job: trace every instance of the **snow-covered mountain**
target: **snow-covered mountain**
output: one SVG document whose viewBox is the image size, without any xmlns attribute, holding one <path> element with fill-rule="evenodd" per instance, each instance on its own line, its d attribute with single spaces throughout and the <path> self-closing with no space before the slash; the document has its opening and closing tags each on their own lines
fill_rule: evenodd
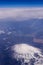
<svg viewBox="0 0 43 65">
<path fill-rule="evenodd" d="M 11 51 L 13 51 L 13 52 L 11 56 L 12 58 L 17 60 L 19 63 L 19 59 L 21 61 L 21 65 L 27 65 L 25 64 L 30 65 L 43 65 L 43 56 L 41 50 L 37 48 L 24 43 L 20 43 L 22 44 L 15 44 L 15 45 L 11 47 Z"/>
</svg>

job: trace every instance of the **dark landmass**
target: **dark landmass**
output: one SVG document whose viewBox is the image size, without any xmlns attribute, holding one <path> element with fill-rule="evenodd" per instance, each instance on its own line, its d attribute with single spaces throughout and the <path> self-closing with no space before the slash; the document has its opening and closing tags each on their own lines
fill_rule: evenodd
<svg viewBox="0 0 43 65">
<path fill-rule="evenodd" d="M 43 19 L 29 19 L 31 20 L 21 21 L 22 22 L 18 21 L 18 22 L 13 20 L 14 21 L 10 20 L 12 21 L 0 21 L 0 65 L 11 65 L 15 64 L 14 61 L 14 60 L 12 60 L 9 56 L 8 51 L 7 51 L 9 47 L 13 46 L 13 45 L 18 43 L 18 44 L 22 43 L 26 43 L 36 47 L 41 48 L 39 49 L 43 50 Z M 17 64 L 15 65 L 19 64 L 20 65 L 16 60 L 15 61 Z M 42 52 L 43 52 L 43 51 L 42 51 Z"/>
</svg>

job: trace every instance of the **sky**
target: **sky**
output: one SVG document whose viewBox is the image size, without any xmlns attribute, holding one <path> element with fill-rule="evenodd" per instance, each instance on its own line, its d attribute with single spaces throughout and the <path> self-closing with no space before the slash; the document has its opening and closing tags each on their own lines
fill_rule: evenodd
<svg viewBox="0 0 43 65">
<path fill-rule="evenodd" d="M 17 6 L 21 7 L 19 6 L 24 7 L 22 6 L 27 7 L 29 7 L 32 6 L 30 7 L 34 6 L 32 7 L 37 6 L 41 6 L 42 8 L 43 4 L 43 0 L 0 0 L 0 7 L 19 7 Z"/>
<path fill-rule="evenodd" d="M 9 18 L 11 19 L 12 18 L 16 20 L 26 20 L 30 18 L 43 18 L 43 1 L 41 0 L 0 0 L 0 19 L 4 19 Z"/>
</svg>

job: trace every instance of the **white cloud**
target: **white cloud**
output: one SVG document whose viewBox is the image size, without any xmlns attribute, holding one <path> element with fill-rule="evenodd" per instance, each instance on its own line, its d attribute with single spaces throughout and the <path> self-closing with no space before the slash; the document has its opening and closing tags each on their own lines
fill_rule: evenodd
<svg viewBox="0 0 43 65">
<path fill-rule="evenodd" d="M 9 32 L 7 34 L 9 35 L 13 32 Z"/>
<path fill-rule="evenodd" d="M 0 34 L 4 34 L 6 32 L 4 30 L 0 30 Z"/>
<path fill-rule="evenodd" d="M 42 8 L 40 7 L 33 7 L 35 8 L 31 7 L 29 8 L 0 8 L 0 19 L 9 18 L 14 18 L 16 20 L 23 20 L 31 18 L 43 18 L 43 6 Z"/>
</svg>

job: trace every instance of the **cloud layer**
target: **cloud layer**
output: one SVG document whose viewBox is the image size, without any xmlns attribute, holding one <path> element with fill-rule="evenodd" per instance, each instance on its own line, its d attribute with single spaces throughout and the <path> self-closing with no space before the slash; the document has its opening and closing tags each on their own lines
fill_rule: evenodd
<svg viewBox="0 0 43 65">
<path fill-rule="evenodd" d="M 31 18 L 43 18 L 43 8 L 39 7 L 33 7 L 35 8 L 31 7 L 29 8 L 0 8 L 0 19 L 11 18 L 15 19 L 16 20 L 23 20 Z"/>
</svg>

